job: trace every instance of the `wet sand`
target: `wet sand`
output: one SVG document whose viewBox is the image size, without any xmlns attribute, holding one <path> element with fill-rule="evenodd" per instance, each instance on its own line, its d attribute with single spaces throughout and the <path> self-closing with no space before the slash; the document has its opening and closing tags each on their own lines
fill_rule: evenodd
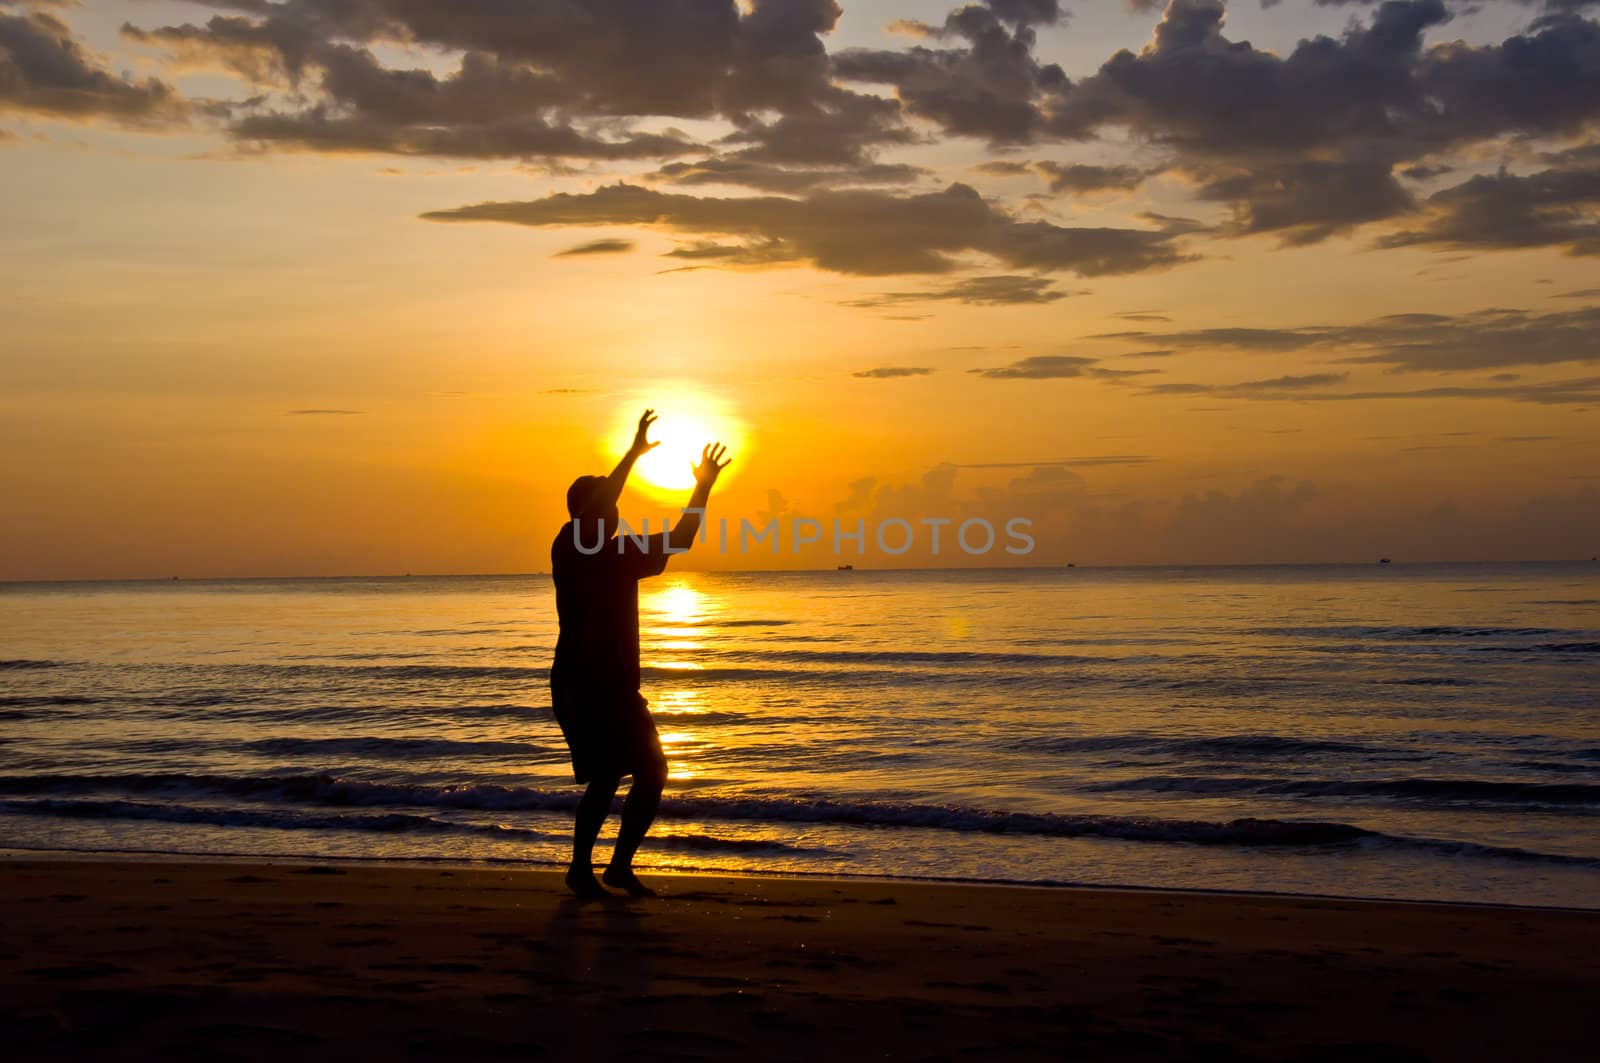
<svg viewBox="0 0 1600 1063">
<path fill-rule="evenodd" d="M 556 872 L 331 864 L 9 860 L 3 863 L 0 1016 L 13 1060 L 83 1055 L 269 1060 L 407 1057 L 601 1059 L 1060 1059 L 1567 1059 L 1588 1057 L 1600 1035 L 1600 913 L 1176 892 L 1061 889 L 847 880 L 655 875 L 659 899 L 580 903 L 566 895 Z"/>
</svg>

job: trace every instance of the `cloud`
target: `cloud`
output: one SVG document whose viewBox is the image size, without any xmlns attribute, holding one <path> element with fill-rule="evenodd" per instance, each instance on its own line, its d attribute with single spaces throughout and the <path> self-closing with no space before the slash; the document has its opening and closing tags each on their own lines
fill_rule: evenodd
<svg viewBox="0 0 1600 1063">
<path fill-rule="evenodd" d="M 944 273 L 957 267 L 961 253 L 980 253 L 1018 269 L 1069 272 L 1090 276 L 1138 272 L 1168 267 L 1186 259 L 1169 234 L 1147 230 L 1061 227 L 1047 222 L 1017 220 L 964 184 L 953 184 L 943 191 L 905 196 L 867 190 L 815 192 L 803 198 L 757 197 L 706 198 L 660 192 L 620 183 L 585 193 L 557 193 L 540 200 L 484 203 L 423 214 L 424 219 L 447 222 L 486 221 L 535 226 L 640 225 L 690 235 L 733 237 L 738 243 L 701 242 L 674 253 L 679 257 L 751 267 L 804 262 L 830 272 L 868 276 Z"/>
<path fill-rule="evenodd" d="M 1033 171 L 1033 164 L 1027 161 L 1009 160 L 989 160 L 972 167 L 977 172 L 992 176 L 1007 177 L 1027 175 Z"/>
<path fill-rule="evenodd" d="M 868 379 L 888 379 L 930 375 L 934 370 L 930 368 L 922 367 L 877 367 L 869 369 L 853 372 L 852 377 Z"/>
<path fill-rule="evenodd" d="M 1005 366 L 970 369 L 969 373 L 990 379 L 1062 379 L 1083 377 L 1117 381 L 1133 377 L 1158 374 L 1159 370 L 1125 370 L 1106 368 L 1099 365 L 1099 359 L 1079 356 L 1047 355 L 1027 357 Z"/>
<path fill-rule="evenodd" d="M 1138 187 L 1151 173 L 1137 167 L 1125 165 L 1064 164 L 1048 161 L 1034 163 L 1034 168 L 1045 177 L 1051 191 L 1059 193 L 1082 193 L 1111 190 L 1127 191 Z"/>
<path fill-rule="evenodd" d="M 951 463 L 955 468 L 970 469 L 998 469 L 1031 468 L 1047 466 L 1058 467 L 1096 467 L 1138 465 L 1149 464 L 1157 459 L 1147 455 L 1104 455 L 1056 460 L 988 463 Z"/>
<path fill-rule="evenodd" d="M 606 238 L 581 243 L 558 252 L 552 257 L 568 257 L 624 253 L 633 250 L 636 245 L 633 241 L 614 238 Z"/>
<path fill-rule="evenodd" d="M 1458 315 L 1416 313 L 1390 315 L 1355 324 L 1306 326 L 1298 328 L 1224 328 L 1159 332 L 1101 333 L 1097 338 L 1156 344 L 1179 349 L 1287 352 L 1314 348 L 1342 354 L 1341 362 L 1383 365 L 1399 371 L 1459 371 L 1600 361 L 1600 306 L 1541 314 L 1513 309 L 1489 309 Z"/>
<path fill-rule="evenodd" d="M 298 416 L 349 416 L 362 414 L 366 411 L 334 408 L 306 408 L 286 411 L 287 415 Z"/>
<path fill-rule="evenodd" d="M 173 87 L 153 77 L 138 82 L 107 71 L 101 59 L 81 44 L 66 24 L 43 10 L 13 15 L 0 7 L 0 112 L 15 111 L 68 120 L 106 119 L 126 125 L 146 128 L 171 126 L 186 120 L 190 107 Z"/>
<path fill-rule="evenodd" d="M 665 165 L 647 176 L 650 180 L 688 186 L 707 185 L 732 185 L 785 194 L 803 193 L 818 188 L 838 188 L 854 186 L 910 184 L 929 173 L 923 168 L 906 164 L 867 163 L 859 165 L 824 167 L 799 167 L 779 166 L 735 156 L 703 159 L 695 162 L 676 162 Z"/>
<path fill-rule="evenodd" d="M 820 35 L 832 30 L 841 12 L 834 0 L 757 0 L 742 7 L 734 0 L 611 0 L 601 3 L 519 4 L 514 11 L 496 2 L 430 4 L 404 0 L 364 0 L 360 3 L 290 0 L 275 4 L 213 0 L 207 5 L 234 12 L 198 27 L 187 25 L 154 31 L 153 38 L 184 39 L 192 52 L 209 46 L 224 52 L 248 46 L 271 54 L 292 77 L 321 68 L 337 44 L 394 44 L 481 57 L 507 68 L 527 69 L 560 93 L 563 106 L 572 113 L 619 116 L 656 114 L 689 117 L 726 116 L 807 106 L 829 91 L 827 57 Z M 324 102 L 357 103 L 337 80 L 323 79 Z"/>
<path fill-rule="evenodd" d="M 306 0 L 263 3 L 211 0 L 207 5 L 229 11 L 204 23 L 144 29 L 127 25 L 123 33 L 137 43 L 163 48 L 179 63 L 222 66 L 266 93 L 235 107 L 232 135 L 257 150 L 369 151 L 465 157 L 671 158 L 696 148 L 680 134 L 643 131 L 635 121 L 645 117 L 723 119 L 735 126 L 727 141 L 741 146 L 742 176 L 799 162 L 867 163 L 872 146 L 912 142 L 895 101 L 846 90 L 833 81 L 824 42 L 842 12 L 833 0 L 609 0 L 605 2 L 504 5 L 498 3 L 420 4 L 410 0 L 366 0 L 351 4 Z M 387 67 L 375 49 L 460 57 L 455 70 Z M 770 178 L 758 187 L 779 187 L 779 178 Z"/>
<path fill-rule="evenodd" d="M 1051 355 L 1025 358 L 1008 366 L 972 369 L 968 372 L 991 379 L 1053 379 L 1081 377 L 1087 375 L 1087 370 L 1100 360 L 1094 358 L 1077 356 Z"/>
<path fill-rule="evenodd" d="M 1537 383 L 1470 386 L 1443 386 L 1405 390 L 1324 391 L 1321 383 L 1298 383 L 1274 388 L 1271 381 L 1257 381 L 1232 384 L 1177 383 L 1155 385 L 1141 390 L 1142 395 L 1205 395 L 1218 398 L 1263 401 L 1329 402 L 1391 400 L 1502 400 L 1545 405 L 1584 405 L 1600 403 L 1600 376 Z M 1343 378 L 1336 374 L 1318 374 L 1332 378 L 1325 382 L 1331 384 Z"/>
<path fill-rule="evenodd" d="M 846 301 L 842 305 L 859 308 L 877 308 L 932 301 L 949 301 L 972 305 L 988 306 L 1050 303 L 1066 297 L 1069 293 L 1056 288 L 1049 279 L 1034 276 L 994 275 L 967 278 L 946 286 L 918 291 L 888 292 Z"/>
<path fill-rule="evenodd" d="M 1451 250 L 1515 249 L 1537 247 L 1559 247 L 1573 255 L 1589 256 L 1600 254 L 1600 166 L 1550 170 L 1521 177 L 1504 172 L 1474 177 L 1454 187 L 1437 192 L 1428 199 L 1429 216 L 1422 226 L 1381 237 L 1379 245 L 1388 248 L 1433 244 Z"/>
<path fill-rule="evenodd" d="M 1116 53 L 1093 75 L 1052 98 L 1045 126 L 1053 135 L 1077 139 L 1119 128 L 1169 152 L 1169 165 L 1195 182 L 1200 198 L 1225 203 L 1233 216 L 1224 235 L 1274 234 L 1288 244 L 1312 243 L 1359 226 L 1402 216 L 1416 208 L 1411 195 L 1393 176 L 1397 166 L 1420 178 L 1443 171 L 1415 165 L 1452 149 L 1508 136 L 1577 136 L 1600 115 L 1600 25 L 1567 12 L 1536 18 L 1527 32 L 1480 47 L 1459 41 L 1424 50 L 1423 33 L 1453 17 L 1442 0 L 1392 0 L 1338 37 L 1305 38 L 1284 57 L 1226 38 L 1221 0 L 1172 0 L 1148 47 Z"/>
<path fill-rule="evenodd" d="M 1233 495 L 1217 490 L 1183 496 L 1164 532 L 1172 542 L 1190 544 L 1189 550 L 1207 550 L 1202 544 L 1212 544 L 1211 551 L 1194 560 L 1218 560 L 1231 556 L 1279 557 L 1297 552 L 1298 526 L 1308 506 L 1319 493 L 1314 483 L 1306 480 L 1291 483 L 1279 474 L 1257 480 Z"/>
<path fill-rule="evenodd" d="M 1033 25 L 1054 23 L 1060 16 L 1054 4 L 991 3 L 986 6 L 970 3 L 951 12 L 941 27 L 919 26 L 926 39 L 957 43 L 955 47 L 937 48 L 919 44 L 900 51 L 857 48 L 846 49 L 832 56 L 833 74 L 844 81 L 891 85 L 907 113 L 933 123 L 948 135 L 978 137 L 994 145 L 1026 143 L 1038 137 L 1046 116 L 1040 100 L 1065 89 L 1069 82 L 1059 65 L 1039 63 L 1032 53 L 1038 40 Z"/>
<path fill-rule="evenodd" d="M 1220 231 L 1225 235 L 1278 234 L 1285 245 L 1298 246 L 1314 243 L 1366 223 L 1393 217 L 1414 210 L 1413 198 L 1394 178 L 1387 163 L 1347 162 L 1314 160 L 1271 165 L 1206 181 L 1198 191 L 1199 198 L 1229 203 L 1233 220 Z"/>
</svg>

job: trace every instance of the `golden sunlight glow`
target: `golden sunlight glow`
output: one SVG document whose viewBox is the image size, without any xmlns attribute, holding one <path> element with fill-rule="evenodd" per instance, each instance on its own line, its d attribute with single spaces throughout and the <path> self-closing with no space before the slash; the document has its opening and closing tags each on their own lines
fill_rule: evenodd
<svg viewBox="0 0 1600 1063">
<path fill-rule="evenodd" d="M 727 403 L 681 385 L 669 385 L 658 390 L 640 392 L 640 396 L 619 409 L 608 439 L 610 453 L 623 453 L 632 441 L 640 412 L 646 407 L 655 409 L 659 418 L 650 430 L 650 439 L 659 444 L 636 463 L 630 483 L 656 498 L 680 498 L 694 487 L 693 467 L 699 462 L 704 445 L 718 441 L 727 446 L 730 458 L 743 459 L 747 439 L 742 424 Z M 730 482 L 740 462 L 736 460 L 722 475 L 718 482 L 719 489 Z"/>
<path fill-rule="evenodd" d="M 658 590 L 643 596 L 642 606 L 658 615 L 659 619 L 676 625 L 693 626 L 702 623 L 711 605 L 711 597 L 684 581 L 670 583 Z"/>
</svg>

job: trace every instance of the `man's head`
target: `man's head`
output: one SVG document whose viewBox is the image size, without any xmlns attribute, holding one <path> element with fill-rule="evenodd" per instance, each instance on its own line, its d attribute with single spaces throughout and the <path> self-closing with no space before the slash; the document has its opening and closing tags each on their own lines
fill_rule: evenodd
<svg viewBox="0 0 1600 1063">
<path fill-rule="evenodd" d="M 570 486 L 567 493 L 567 506 L 569 517 L 576 520 L 589 504 L 594 494 L 605 482 L 606 477 L 594 475 L 585 475 L 577 478 Z M 603 534 L 607 534 L 619 524 L 619 516 L 616 505 L 612 504 L 606 512 L 595 514 L 603 523 Z"/>
</svg>

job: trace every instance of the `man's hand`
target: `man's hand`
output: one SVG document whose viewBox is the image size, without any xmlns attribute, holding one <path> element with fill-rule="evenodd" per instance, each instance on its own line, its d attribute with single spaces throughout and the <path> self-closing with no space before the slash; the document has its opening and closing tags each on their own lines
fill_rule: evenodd
<svg viewBox="0 0 1600 1063">
<path fill-rule="evenodd" d="M 721 471 L 731 463 L 731 459 L 722 460 L 726 452 L 726 447 L 719 443 L 705 445 L 700 464 L 691 468 L 697 484 L 702 487 L 708 489 L 714 484 Z"/>
<path fill-rule="evenodd" d="M 657 418 L 652 409 L 646 409 L 640 417 L 634 439 L 629 452 L 636 457 L 641 456 L 658 445 L 658 442 L 652 442 L 647 439 L 648 430 Z"/>
</svg>

